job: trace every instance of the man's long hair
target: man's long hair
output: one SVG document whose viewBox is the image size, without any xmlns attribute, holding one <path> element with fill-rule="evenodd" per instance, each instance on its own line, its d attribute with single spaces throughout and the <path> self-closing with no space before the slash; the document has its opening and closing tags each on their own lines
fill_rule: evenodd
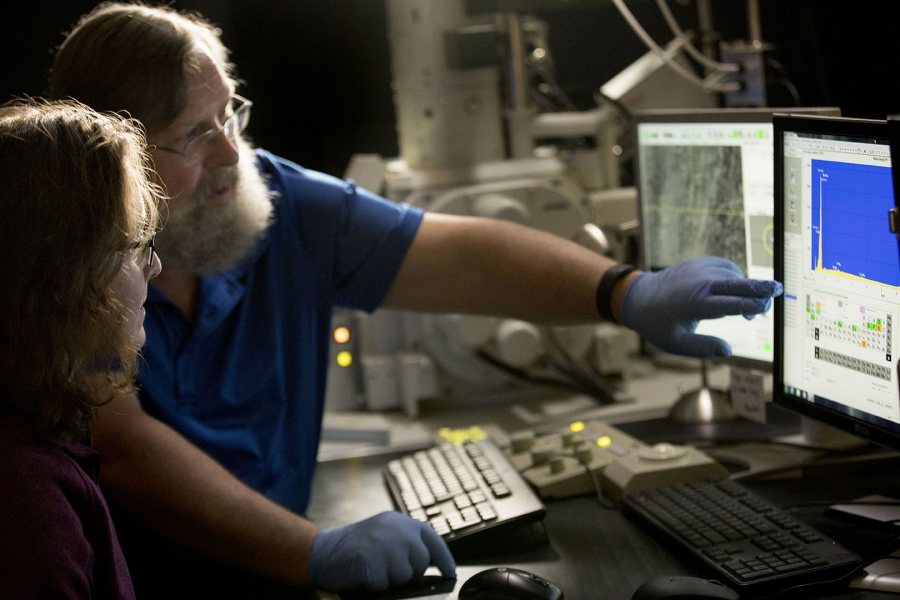
<svg viewBox="0 0 900 600">
<path fill-rule="evenodd" d="M 230 80 L 233 76 L 234 68 L 228 57 L 228 51 L 220 39 L 221 31 L 196 13 L 179 13 L 167 7 L 113 2 L 99 5 L 76 24 L 56 53 L 50 80 L 50 95 L 54 98 L 71 97 L 100 111 L 125 111 L 143 124 L 148 132 L 161 131 L 174 121 L 187 103 L 186 73 L 195 68 L 199 48 L 209 53 Z"/>
</svg>

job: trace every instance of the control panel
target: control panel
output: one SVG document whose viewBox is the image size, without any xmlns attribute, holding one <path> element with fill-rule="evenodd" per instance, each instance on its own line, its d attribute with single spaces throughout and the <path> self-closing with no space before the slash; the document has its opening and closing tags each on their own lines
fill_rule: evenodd
<svg viewBox="0 0 900 600">
<path fill-rule="evenodd" d="M 509 446 L 504 449 L 510 461 L 543 499 L 562 498 L 601 492 L 615 502 L 620 502 L 624 496 L 661 486 L 684 481 L 723 479 L 728 471 L 707 455 L 689 445 L 675 445 L 664 443 L 648 445 L 600 420 L 573 421 L 556 431 L 539 434 L 530 429 L 511 433 Z"/>
</svg>

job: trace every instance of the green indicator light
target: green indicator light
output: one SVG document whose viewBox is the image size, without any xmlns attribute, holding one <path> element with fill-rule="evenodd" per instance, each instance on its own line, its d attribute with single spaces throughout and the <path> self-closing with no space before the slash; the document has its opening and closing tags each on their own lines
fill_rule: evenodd
<svg viewBox="0 0 900 600">
<path fill-rule="evenodd" d="M 843 327 L 843 323 L 840 321 L 838 321 L 837 325 L 840 329 L 841 328 Z"/>
<path fill-rule="evenodd" d="M 769 352 L 773 351 L 772 350 L 772 344 L 767 342 L 767 343 L 764 344 L 764 349 Z"/>
<path fill-rule="evenodd" d="M 858 330 L 857 326 L 855 325 L 852 326 L 852 331 L 855 332 Z"/>
</svg>

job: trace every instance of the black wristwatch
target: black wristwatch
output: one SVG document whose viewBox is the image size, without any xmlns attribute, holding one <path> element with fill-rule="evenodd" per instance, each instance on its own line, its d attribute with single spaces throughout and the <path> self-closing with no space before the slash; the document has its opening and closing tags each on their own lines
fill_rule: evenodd
<svg viewBox="0 0 900 600">
<path fill-rule="evenodd" d="M 613 314 L 611 303 L 612 292 L 618 282 L 637 269 L 633 264 L 621 263 L 613 266 L 606 270 L 601 279 L 598 285 L 596 293 L 596 304 L 598 312 L 604 320 L 615 323 L 616 320 Z"/>
</svg>

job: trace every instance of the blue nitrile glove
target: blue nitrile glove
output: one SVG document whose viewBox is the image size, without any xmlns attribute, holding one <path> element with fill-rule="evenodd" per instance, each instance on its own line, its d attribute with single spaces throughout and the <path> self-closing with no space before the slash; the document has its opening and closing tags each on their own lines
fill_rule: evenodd
<svg viewBox="0 0 900 600">
<path fill-rule="evenodd" d="M 658 272 L 641 274 L 631 285 L 624 296 L 620 311 L 623 324 L 637 332 L 649 342 L 666 352 L 702 358 L 730 356 L 731 349 L 728 343 L 718 337 L 694 334 L 699 320 L 740 314 L 749 319 L 756 314 L 767 312 L 771 305 L 772 297 L 782 293 L 784 287 L 776 281 L 748 279 L 736 265 L 727 259 L 715 257 L 703 257 L 688 260 Z"/>
<path fill-rule="evenodd" d="M 309 567 L 310 581 L 315 587 L 331 591 L 340 591 L 363 588 L 373 591 L 382 591 L 391 586 L 403 584 L 424 573 L 431 563 L 437 566 L 444 577 L 455 577 L 455 562 L 445 543 L 430 526 L 398 512 L 386 511 L 359 522 L 319 532 L 314 540 Z"/>
</svg>

